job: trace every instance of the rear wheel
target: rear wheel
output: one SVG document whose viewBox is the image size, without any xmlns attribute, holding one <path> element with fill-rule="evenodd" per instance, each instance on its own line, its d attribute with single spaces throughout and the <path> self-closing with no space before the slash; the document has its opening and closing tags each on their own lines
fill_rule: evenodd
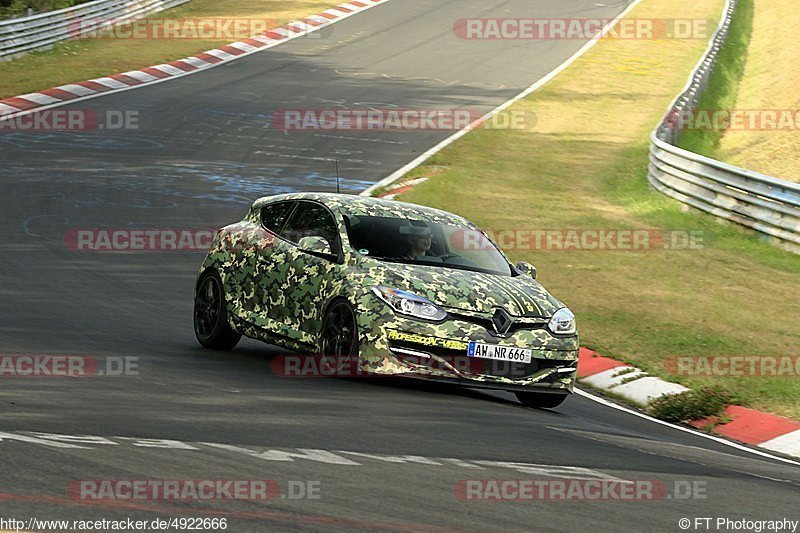
<svg viewBox="0 0 800 533">
<path fill-rule="evenodd" d="M 233 330 L 230 326 L 227 319 L 227 309 L 222 281 L 216 271 L 209 271 L 204 273 L 199 282 L 195 297 L 194 308 L 194 328 L 196 336 L 201 345 L 207 348 L 221 350 L 230 350 L 239 342 L 241 335 Z"/>
<path fill-rule="evenodd" d="M 359 351 L 357 326 L 355 314 L 349 303 L 344 300 L 335 300 L 329 307 L 324 318 L 320 337 L 319 352 L 326 371 L 334 371 L 338 374 L 348 367 L 355 371 L 355 364 L 357 364 Z"/>
<path fill-rule="evenodd" d="M 529 407 L 542 408 L 553 408 L 558 406 L 565 401 L 567 395 L 531 392 L 515 392 L 515 395 L 522 404 Z"/>
</svg>

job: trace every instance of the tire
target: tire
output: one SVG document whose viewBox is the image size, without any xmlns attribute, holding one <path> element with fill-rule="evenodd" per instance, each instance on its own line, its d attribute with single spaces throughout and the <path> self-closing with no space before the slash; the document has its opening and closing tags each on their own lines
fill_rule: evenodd
<svg viewBox="0 0 800 533">
<path fill-rule="evenodd" d="M 204 273 L 198 282 L 195 297 L 193 315 L 194 328 L 196 337 L 200 344 L 206 348 L 218 350 L 230 350 L 238 344 L 241 335 L 232 329 L 228 323 L 223 284 L 216 271 L 211 270 Z"/>
<path fill-rule="evenodd" d="M 321 364 L 326 365 L 326 371 L 336 370 L 334 375 L 348 376 L 357 371 L 359 352 L 358 329 L 355 314 L 351 305 L 345 299 L 336 299 L 327 308 L 320 333 L 318 353 L 322 358 Z"/>
<path fill-rule="evenodd" d="M 528 407 L 541 408 L 554 408 L 560 405 L 566 400 L 567 396 L 566 394 L 539 393 L 535 392 L 515 392 L 515 395 L 522 404 Z"/>
</svg>

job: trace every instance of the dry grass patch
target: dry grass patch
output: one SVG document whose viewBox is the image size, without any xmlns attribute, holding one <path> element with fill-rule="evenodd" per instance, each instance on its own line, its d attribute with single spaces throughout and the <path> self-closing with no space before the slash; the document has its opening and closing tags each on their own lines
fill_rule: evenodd
<svg viewBox="0 0 800 533">
<path fill-rule="evenodd" d="M 512 259 L 536 263 L 542 282 L 578 314 L 583 344 L 614 357 L 620 357 L 652 372 L 695 388 L 719 383 L 750 405 L 800 419 L 800 379 L 730 378 L 722 381 L 670 375 L 663 361 L 673 355 L 800 355 L 800 258 L 772 247 L 738 228 L 719 224 L 715 218 L 686 212 L 678 204 L 648 188 L 646 181 L 647 138 L 707 45 L 705 41 L 603 41 L 542 89 L 514 107 L 537 112 L 537 126 L 531 131 L 481 130 L 468 134 L 409 175 L 425 175 L 431 165 L 448 170 L 401 196 L 402 200 L 439 207 L 462 214 L 486 229 L 652 229 L 702 232 L 704 248 L 691 250 L 603 251 L 507 250 Z M 682 18 L 720 18 L 723 0 L 699 0 L 680 6 Z M 677 16 L 671 0 L 647 0 L 634 10 L 631 17 L 653 18 Z"/>
<path fill-rule="evenodd" d="M 735 108 L 740 109 L 781 109 L 800 110 L 800 42 L 797 38 L 797 30 L 800 26 L 800 10 L 787 8 L 784 3 L 756 1 L 754 5 L 753 29 L 742 79 L 739 84 Z M 715 156 L 735 165 L 793 181 L 800 181 L 800 130 L 763 131 L 731 130 L 726 132 Z"/>
</svg>

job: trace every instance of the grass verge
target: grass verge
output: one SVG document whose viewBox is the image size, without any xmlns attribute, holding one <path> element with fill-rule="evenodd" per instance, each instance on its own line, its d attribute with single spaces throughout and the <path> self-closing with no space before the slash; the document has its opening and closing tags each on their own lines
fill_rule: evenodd
<svg viewBox="0 0 800 533">
<path fill-rule="evenodd" d="M 706 387 L 681 393 L 681 394 L 663 396 L 654 400 L 650 406 L 651 415 L 669 422 L 679 423 L 720 416 L 729 404 L 736 403 L 735 399 L 726 389 L 718 387 Z"/>
<path fill-rule="evenodd" d="M 682 85 L 707 44 L 704 40 L 603 40 L 551 82 L 511 108 L 537 114 L 536 127 L 528 130 L 476 130 L 411 171 L 409 177 L 433 176 L 428 181 L 401 195 L 399 199 L 455 211 L 491 231 L 558 229 L 638 229 L 695 231 L 703 238 L 701 249 L 667 250 L 655 246 L 647 251 L 597 251 L 527 246 L 519 239 L 504 248 L 512 259 L 535 263 L 545 286 L 577 313 L 583 344 L 608 356 L 623 359 L 648 372 L 696 389 L 711 386 L 721 387 L 749 406 L 800 419 L 800 380 L 795 377 L 740 377 L 714 378 L 673 373 L 668 362 L 672 356 L 800 355 L 800 258 L 764 243 L 759 237 L 705 215 L 688 212 L 680 204 L 650 189 L 646 181 L 648 135 Z M 682 6 L 680 17 L 720 19 L 723 0 L 699 0 Z M 672 0 L 645 0 L 629 16 L 643 18 L 673 18 L 675 13 Z"/>
<path fill-rule="evenodd" d="M 715 110 L 734 109 L 739 85 L 744 71 L 752 29 L 753 13 L 753 0 L 739 0 L 726 42 L 720 50 L 717 63 L 698 105 L 699 110 Z M 689 129 L 681 135 L 678 144 L 682 148 L 711 157 L 715 157 L 726 130 L 716 129 Z"/>
<path fill-rule="evenodd" d="M 29 9 L 35 14 L 39 14 L 62 9 L 88 2 L 89 0 L 0 0 L 0 22 L 13 17 L 24 17 L 28 15 Z"/>
<path fill-rule="evenodd" d="M 800 43 L 796 35 L 796 28 L 800 27 L 800 9 L 790 9 L 776 2 L 755 2 L 752 14 L 752 33 L 742 76 L 738 84 L 737 96 L 732 108 L 755 110 L 777 110 L 794 117 L 794 129 L 769 129 L 759 130 L 729 129 L 722 138 L 718 148 L 711 156 L 742 167 L 800 183 L 800 118 L 796 112 L 800 107 L 800 63 L 797 59 L 800 54 Z"/>
<path fill-rule="evenodd" d="M 59 44 L 52 50 L 31 53 L 11 62 L 0 63 L 0 98 L 7 98 L 56 86 L 124 72 L 175 60 L 211 49 L 245 37 L 237 35 L 236 37 L 210 40 L 186 39 L 113 39 L 109 38 L 69 40 Z M 171 19 L 227 18 L 259 19 L 274 22 L 270 27 L 275 27 L 317 13 L 341 2 L 333 0 L 294 0 L 290 2 L 275 0 L 193 0 L 187 4 L 154 15 L 148 20 Z"/>
</svg>

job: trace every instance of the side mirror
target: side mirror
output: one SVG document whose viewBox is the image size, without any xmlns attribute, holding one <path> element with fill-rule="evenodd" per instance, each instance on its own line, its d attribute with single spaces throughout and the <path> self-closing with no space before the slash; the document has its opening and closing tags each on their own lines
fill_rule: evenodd
<svg viewBox="0 0 800 533">
<path fill-rule="evenodd" d="M 304 251 L 314 254 L 321 254 L 331 256 L 332 254 L 331 246 L 326 239 L 320 236 L 307 236 L 301 238 L 298 243 L 299 248 Z"/>
<path fill-rule="evenodd" d="M 530 276 L 531 278 L 536 279 L 537 275 L 537 271 L 535 266 L 529 263 L 524 261 L 519 261 L 515 266 L 516 269 L 522 273 Z"/>
</svg>

